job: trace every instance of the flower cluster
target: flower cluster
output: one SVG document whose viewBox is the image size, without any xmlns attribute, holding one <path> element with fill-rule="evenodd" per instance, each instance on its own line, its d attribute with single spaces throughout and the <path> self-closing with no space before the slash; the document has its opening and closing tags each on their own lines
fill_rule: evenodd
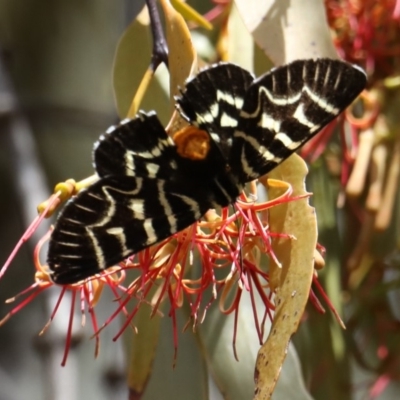
<svg viewBox="0 0 400 400">
<path fill-rule="evenodd" d="M 399 24 L 400 12 L 400 3 L 395 0 L 383 0 L 379 1 L 367 0 L 326 0 L 326 5 L 328 21 L 334 33 L 334 41 L 341 57 L 364 67 L 368 73 L 372 85 L 388 77 L 398 73 L 400 66 L 400 47 L 399 42 L 400 28 Z"/>
<path fill-rule="evenodd" d="M 203 320 L 207 310 L 214 301 L 219 297 L 219 308 L 223 314 L 238 313 L 240 301 L 243 290 L 250 292 L 251 298 L 260 297 L 265 305 L 265 314 L 260 318 L 254 313 L 254 320 L 261 343 L 263 339 L 263 326 L 266 318 L 271 317 L 274 307 L 271 297 L 274 291 L 268 289 L 268 262 L 260 255 L 267 254 L 272 262 L 279 267 L 280 263 L 273 251 L 271 244 L 275 237 L 284 238 L 290 241 L 296 238 L 285 233 L 275 233 L 270 231 L 268 223 L 268 210 L 280 204 L 296 200 L 305 196 L 293 196 L 291 185 L 279 181 L 269 180 L 270 185 L 281 187 L 283 193 L 278 198 L 263 202 L 257 202 L 256 185 L 250 187 L 251 194 L 247 196 L 243 193 L 234 205 L 220 210 L 210 210 L 201 221 L 161 242 L 134 255 L 118 265 L 88 279 L 71 285 L 58 285 L 60 289 L 59 298 L 47 324 L 41 333 L 45 331 L 55 316 L 67 290 L 71 293 L 71 309 L 64 358 L 61 364 L 65 364 L 71 340 L 75 300 L 80 299 L 83 325 L 85 313 L 89 313 L 96 342 L 95 355 L 98 351 L 99 332 L 121 313 L 126 314 L 125 322 L 113 340 L 116 340 L 131 322 L 141 306 L 145 304 L 151 307 L 153 314 L 160 313 L 160 304 L 167 299 L 170 305 L 169 316 L 172 317 L 174 329 L 176 331 L 176 312 L 186 300 L 191 307 L 191 320 L 194 326 Z M 39 255 L 43 244 L 50 238 L 51 230 L 37 244 L 34 255 L 34 262 L 36 269 L 34 284 L 7 302 L 11 303 L 24 295 L 26 297 L 0 321 L 0 326 L 45 290 L 54 285 L 48 266 L 41 263 Z M 26 232 L 2 270 L 3 275 L 19 247 L 31 236 L 44 217 L 52 213 L 66 192 L 62 184 L 57 186 L 57 192 L 41 208 L 41 214 Z M 96 317 L 95 308 L 105 286 L 111 290 L 119 304 L 115 311 L 100 328 Z M 136 299 L 136 306 L 128 313 L 126 305 Z M 69 181 L 67 187 L 71 194 L 77 191 Z"/>
</svg>

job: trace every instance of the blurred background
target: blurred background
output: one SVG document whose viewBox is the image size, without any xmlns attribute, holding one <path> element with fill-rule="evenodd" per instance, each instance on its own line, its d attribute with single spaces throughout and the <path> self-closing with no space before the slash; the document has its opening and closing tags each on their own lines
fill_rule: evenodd
<svg viewBox="0 0 400 400">
<path fill-rule="evenodd" d="M 144 1 L 69 1 L 5 0 L 0 2 L 0 178 L 2 188 L 0 198 L 2 208 L 0 228 L 1 232 L 0 259 L 5 260 L 13 247 L 36 215 L 36 206 L 48 197 L 56 183 L 72 177 L 78 180 L 92 174 L 91 155 L 93 144 L 107 127 L 118 120 L 112 86 L 112 66 L 118 40 L 125 28 L 144 5 Z M 33 399 L 111 399 L 126 398 L 125 361 L 121 347 L 121 341 L 102 349 L 98 364 L 93 358 L 95 341 L 89 339 L 88 331 L 79 327 L 80 319 L 79 314 L 74 331 L 75 347 L 65 369 L 60 366 L 64 349 L 69 309 L 63 309 L 50 330 L 43 337 L 38 337 L 55 304 L 56 294 L 50 291 L 39 297 L 0 329 L 0 400 Z M 11 309 L 3 302 L 33 283 L 33 247 L 50 225 L 47 220 L 40 231 L 23 247 L 0 286 L 0 313 L 3 317 Z M 106 300 L 101 308 L 105 319 L 113 309 L 113 304 Z M 118 394 L 122 386 L 123 395 Z"/>
<path fill-rule="evenodd" d="M 0 261 L 6 259 L 26 228 L 36 216 L 36 206 L 50 195 L 55 184 L 68 178 L 81 179 L 92 174 L 91 155 L 93 144 L 107 127 L 120 119 L 116 110 L 113 88 L 113 64 L 119 38 L 145 4 L 139 0 L 0 0 Z M 371 212 L 364 205 L 372 179 L 368 180 L 356 201 L 344 201 L 341 146 L 338 139 L 332 139 L 323 156 L 312 163 L 306 187 L 315 194 L 311 201 L 318 211 L 319 241 L 326 249 L 326 266 L 319 274 L 321 282 L 347 325 L 347 331 L 343 331 L 330 313 L 319 315 L 312 306 L 307 307 L 303 322 L 291 347 L 274 399 L 371 399 L 394 400 L 400 397 L 400 305 L 398 182 L 393 183 L 394 207 L 387 229 L 377 231 L 371 228 L 376 210 Z M 56 318 L 43 336 L 37 336 L 48 320 L 60 292 L 48 290 L 30 303 L 0 328 L 0 400 L 127 399 L 126 369 L 130 336 L 113 343 L 112 338 L 118 330 L 118 320 L 102 332 L 100 356 L 94 361 L 94 340 L 90 340 L 91 330 L 80 326 L 79 306 L 73 329 L 73 341 L 66 367 L 61 367 L 70 310 L 68 301 L 63 301 Z M 162 319 L 156 358 L 144 399 L 252 399 L 254 362 L 259 345 L 252 327 L 251 308 L 244 303 L 243 333 L 238 338 L 241 362 L 237 363 L 232 356 L 232 317 L 219 317 L 211 312 L 205 326 L 213 334 L 204 339 L 211 346 L 203 349 L 191 331 L 180 333 L 177 366 L 173 369 L 172 325 L 168 317 Z M 398 75 L 398 20 L 393 17 L 397 4 L 393 1 L 357 2 L 312 1 L 321 9 L 331 6 L 331 22 L 340 10 L 350 7 L 353 15 L 366 17 L 390 14 L 394 25 L 366 25 L 370 30 L 359 51 L 386 32 L 396 45 L 391 53 L 392 61 L 387 75 Z M 0 318 L 14 307 L 4 302 L 33 283 L 33 247 L 50 226 L 47 220 L 20 252 L 0 282 Z M 140 107 L 146 110 L 156 109 L 163 123 L 168 122 L 170 111 L 168 85 L 162 73 L 153 83 Z M 380 110 L 382 115 L 390 115 L 390 134 L 375 141 L 386 145 L 384 161 L 389 160 L 398 141 L 398 91 L 394 85 Z M 193 32 L 193 41 L 202 58 L 215 62 L 219 53 L 216 44 L 227 16 L 222 14 L 215 21 L 217 29 L 211 33 L 199 28 Z M 148 66 L 151 49 L 146 47 L 150 37 L 149 31 L 137 34 L 131 62 Z M 267 2 L 274 5 L 270 25 L 271 29 L 292 17 L 291 6 L 302 7 L 301 2 Z M 111 294 L 105 291 L 97 310 L 98 319 L 103 322 L 116 309 Z M 267 69 L 268 61 L 261 49 L 254 49 L 254 69 L 258 73 Z M 370 58 L 362 57 L 375 86 L 382 89 L 382 74 L 375 74 Z M 189 2 L 201 14 L 216 6 L 212 2 L 198 0 Z M 264 41 L 276 42 L 269 56 L 276 63 L 274 47 L 282 47 L 277 37 L 264 34 Z M 300 16 L 297 24 L 305 28 L 320 18 Z M 207 363 L 217 355 L 221 365 L 212 372 Z M 336 40 L 345 38 L 345 24 L 339 25 Z M 132 67 L 132 75 L 140 79 L 143 71 Z M 349 35 L 348 41 L 355 44 L 358 37 Z M 320 21 L 328 28 L 325 16 Z M 382 6 L 370 11 L 373 4 Z M 349 55 L 344 47 L 341 56 Z M 245 30 L 234 31 L 239 36 Z M 355 262 L 349 266 L 349 257 Z"/>
</svg>

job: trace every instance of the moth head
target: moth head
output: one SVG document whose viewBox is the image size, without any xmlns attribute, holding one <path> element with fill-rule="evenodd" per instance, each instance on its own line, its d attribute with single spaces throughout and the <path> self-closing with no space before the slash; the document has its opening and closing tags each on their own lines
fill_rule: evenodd
<svg viewBox="0 0 400 400">
<path fill-rule="evenodd" d="M 187 126 L 175 133 L 173 139 L 177 148 L 177 152 L 181 157 L 186 158 L 197 161 L 204 160 L 207 156 L 210 150 L 210 143 L 211 139 L 209 134 L 205 131 L 193 126 Z"/>
</svg>

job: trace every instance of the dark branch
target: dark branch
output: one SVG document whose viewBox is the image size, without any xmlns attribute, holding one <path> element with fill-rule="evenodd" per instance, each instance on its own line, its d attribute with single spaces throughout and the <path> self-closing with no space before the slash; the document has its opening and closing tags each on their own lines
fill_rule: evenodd
<svg viewBox="0 0 400 400">
<path fill-rule="evenodd" d="M 160 15 L 156 4 L 156 0 L 146 0 L 146 5 L 147 5 L 150 17 L 150 22 L 153 40 L 153 46 L 151 63 L 151 67 L 154 72 L 160 64 L 163 63 L 168 67 L 168 48 L 160 18 Z"/>
</svg>

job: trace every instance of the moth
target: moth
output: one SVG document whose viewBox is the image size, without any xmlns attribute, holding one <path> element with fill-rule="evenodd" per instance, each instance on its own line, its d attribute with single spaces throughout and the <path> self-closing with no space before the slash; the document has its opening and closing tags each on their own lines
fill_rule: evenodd
<svg viewBox="0 0 400 400">
<path fill-rule="evenodd" d="M 345 109 L 366 86 L 367 79 L 362 69 L 342 61 L 329 59 L 297 60 L 274 69 L 258 78 L 239 66 L 228 63 L 220 63 L 203 70 L 187 82 L 176 100 L 177 109 L 190 124 L 189 129 L 177 133 L 173 139 L 168 135 L 154 112 L 140 112 L 134 119 L 124 120 L 117 126 L 110 127 L 94 146 L 93 157 L 94 168 L 99 180 L 70 199 L 60 213 L 50 238 L 47 261 L 53 281 L 58 284 L 71 284 L 92 276 L 138 252 L 186 228 L 201 218 L 208 209 L 228 206 L 236 201 L 245 184 L 266 174 L 286 159 Z"/>
</svg>

